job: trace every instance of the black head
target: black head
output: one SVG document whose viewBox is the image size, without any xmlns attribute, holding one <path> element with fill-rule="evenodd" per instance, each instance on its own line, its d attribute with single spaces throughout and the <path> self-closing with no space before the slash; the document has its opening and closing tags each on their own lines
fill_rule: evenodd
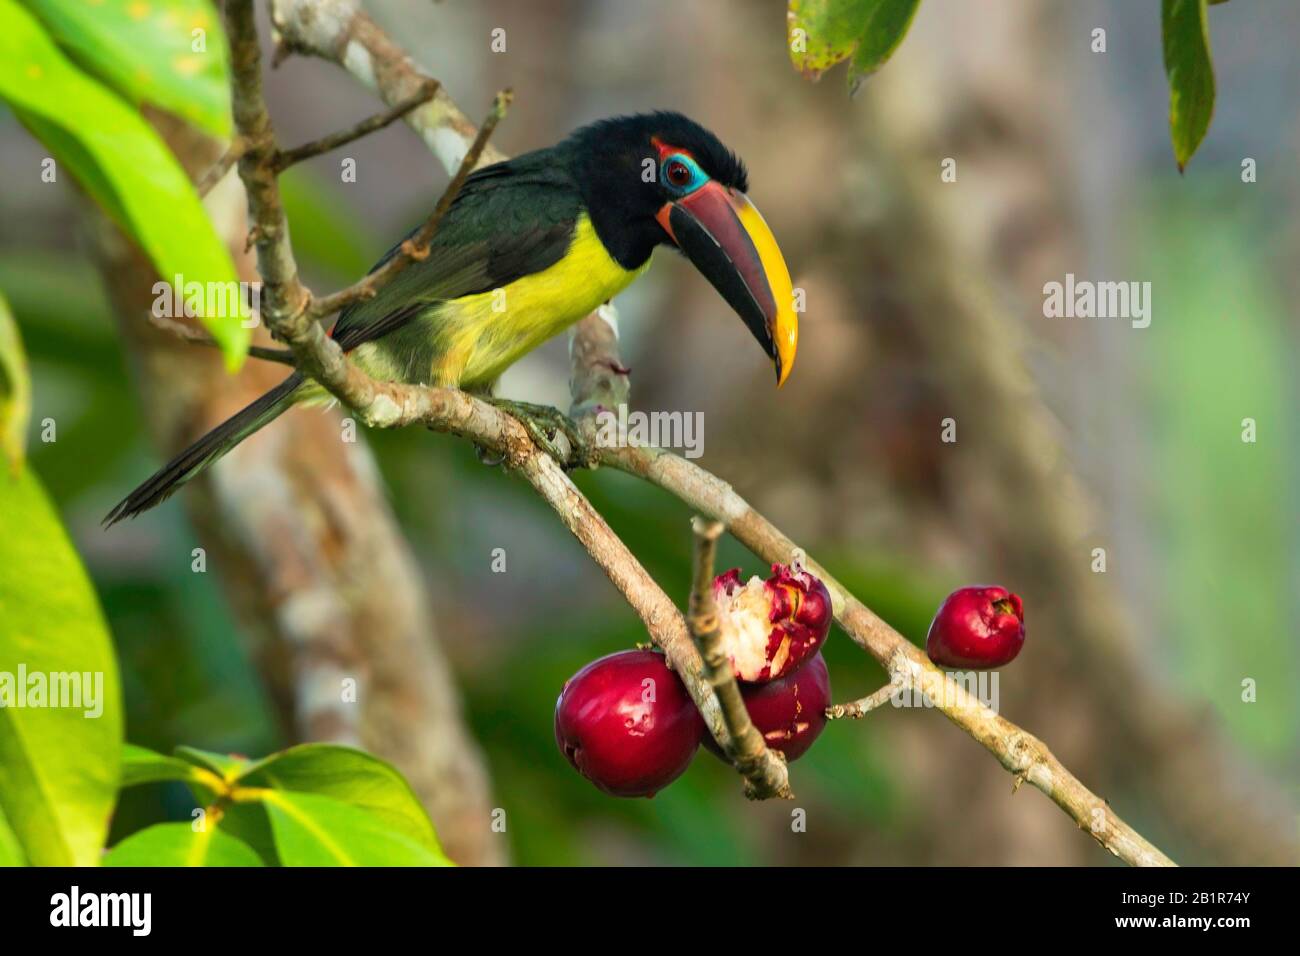
<svg viewBox="0 0 1300 956">
<path fill-rule="evenodd" d="M 790 275 L 771 231 L 747 197 L 748 181 L 743 163 L 710 132 L 679 113 L 659 112 L 606 120 L 578 130 L 559 147 L 571 176 L 576 180 L 597 235 L 612 257 L 627 270 L 642 267 L 658 244 L 670 244 L 682 252 L 738 314 L 774 363 L 778 385 L 789 375 L 795 357 L 798 324 Z"/>
<path fill-rule="evenodd" d="M 606 119 L 578 129 L 562 144 L 599 238 L 623 268 L 634 269 L 644 264 L 657 244 L 672 244 L 672 239 L 656 217 L 665 204 L 681 197 L 693 178 L 702 175 L 724 187 L 744 193 L 749 188 L 744 163 L 711 132 L 680 113 L 661 111 Z M 680 153 L 687 157 L 690 164 L 671 161 Z"/>
</svg>

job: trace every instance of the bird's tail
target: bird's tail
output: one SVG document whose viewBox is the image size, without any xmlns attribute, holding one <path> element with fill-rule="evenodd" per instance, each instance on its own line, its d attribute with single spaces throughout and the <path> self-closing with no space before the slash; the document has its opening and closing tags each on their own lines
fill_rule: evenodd
<svg viewBox="0 0 1300 956">
<path fill-rule="evenodd" d="M 116 505 L 102 521 L 106 528 L 126 517 L 133 517 L 161 503 L 183 484 L 215 462 L 250 435 L 273 420 L 297 402 L 309 388 L 302 375 L 296 372 L 279 385 L 201 437 L 131 492 L 128 496 Z"/>
</svg>

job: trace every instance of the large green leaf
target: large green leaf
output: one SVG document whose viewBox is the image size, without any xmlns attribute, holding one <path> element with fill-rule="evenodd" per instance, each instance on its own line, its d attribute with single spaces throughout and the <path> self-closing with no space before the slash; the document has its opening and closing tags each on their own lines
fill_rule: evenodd
<svg viewBox="0 0 1300 956">
<path fill-rule="evenodd" d="M 168 0 L 150 3 L 137 0 L 23 0 L 43 22 L 56 41 L 84 65 L 132 101 L 153 103 L 221 137 L 229 136 L 231 121 L 226 44 L 215 12 L 208 0 Z"/>
<path fill-rule="evenodd" d="M 0 0 L 0 96 L 8 102 L 22 122 L 42 141 L 100 205 L 141 246 L 165 281 L 180 275 L 185 283 L 218 283 L 225 289 L 235 289 L 236 273 L 228 250 L 215 232 L 190 181 L 155 131 L 129 105 L 78 69 L 62 53 L 32 15 L 13 0 Z M 241 308 L 224 308 L 221 315 L 200 315 L 201 321 L 220 344 L 229 367 L 237 368 L 246 353 L 251 331 L 242 325 Z"/>
<path fill-rule="evenodd" d="M 385 824 L 437 853 L 441 852 L 432 823 L 407 782 L 396 770 L 382 760 L 356 749 L 329 744 L 303 744 L 273 755 L 250 766 L 239 778 L 239 785 L 329 796 L 366 811 Z"/>
<path fill-rule="evenodd" d="M 257 867 L 263 865 L 256 853 L 244 843 L 214 827 L 197 832 L 187 823 L 176 822 L 155 825 L 133 834 L 120 842 L 104 858 L 103 865 L 117 867 L 145 867 L 156 866 L 179 867 Z"/>
<path fill-rule="evenodd" d="M 122 738 L 120 691 L 111 641 L 93 588 L 55 510 L 30 467 L 15 478 L 0 472 L 0 694 L 7 693 L 0 711 L 0 806 L 31 863 L 38 865 L 84 865 L 98 862 L 118 784 Z M 81 698 L 79 706 L 52 706 L 56 686 L 64 692 L 56 703 L 75 704 L 74 686 Z M 33 694 L 44 683 L 47 691 L 39 700 Z"/>
<path fill-rule="evenodd" d="M 920 0 L 790 0 L 788 14 L 790 54 L 794 65 L 806 75 L 814 79 L 843 60 L 850 59 L 848 78 L 851 92 L 856 90 L 863 79 L 880 68 L 900 45 L 910 27 Z"/>
<path fill-rule="evenodd" d="M 0 293 L 0 455 L 7 459 L 12 473 L 16 474 L 21 467 L 24 458 L 26 431 L 31 405 L 30 379 L 25 355 L 17 326 L 4 295 Z"/>
<path fill-rule="evenodd" d="M 1210 51 L 1206 0 L 1162 0 L 1161 14 L 1164 63 L 1170 90 L 1170 126 L 1173 147 L 1178 168 L 1182 171 L 1204 138 L 1211 122 L 1215 98 L 1215 80 Z"/>
<path fill-rule="evenodd" d="M 430 866 L 451 865 L 447 858 L 394 829 L 370 813 L 327 796 L 275 790 L 261 791 L 261 802 L 269 818 L 279 860 L 283 866 Z"/>
<path fill-rule="evenodd" d="M 122 759 L 121 787 L 126 787 L 150 782 L 171 781 L 202 783 L 209 779 L 202 768 L 192 763 L 173 757 L 169 757 L 129 743 L 124 745 Z"/>
<path fill-rule="evenodd" d="M 24 865 L 24 859 L 21 848 L 3 813 L 4 808 L 0 807 L 0 867 L 15 867 Z"/>
</svg>

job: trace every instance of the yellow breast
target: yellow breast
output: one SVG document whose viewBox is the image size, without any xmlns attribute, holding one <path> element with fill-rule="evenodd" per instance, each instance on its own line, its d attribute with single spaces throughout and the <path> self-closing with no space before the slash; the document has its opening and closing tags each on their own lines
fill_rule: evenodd
<svg viewBox="0 0 1300 956">
<path fill-rule="evenodd" d="M 467 388 L 488 384 L 523 355 L 560 332 L 626 288 L 646 267 L 627 271 L 609 255 L 585 213 L 576 222 L 572 243 L 563 258 L 548 268 L 493 291 L 460 298 L 448 303 L 446 308 L 456 310 L 451 347 L 440 359 L 433 378 Z"/>
</svg>

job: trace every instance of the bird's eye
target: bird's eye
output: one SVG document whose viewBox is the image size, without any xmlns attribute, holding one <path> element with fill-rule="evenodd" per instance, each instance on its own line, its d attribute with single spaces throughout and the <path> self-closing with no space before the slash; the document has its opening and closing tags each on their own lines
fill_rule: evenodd
<svg viewBox="0 0 1300 956">
<path fill-rule="evenodd" d="M 707 181 L 707 176 L 689 156 L 678 153 L 664 159 L 661 172 L 662 180 L 671 191 L 683 195 L 693 191 Z"/>
</svg>

